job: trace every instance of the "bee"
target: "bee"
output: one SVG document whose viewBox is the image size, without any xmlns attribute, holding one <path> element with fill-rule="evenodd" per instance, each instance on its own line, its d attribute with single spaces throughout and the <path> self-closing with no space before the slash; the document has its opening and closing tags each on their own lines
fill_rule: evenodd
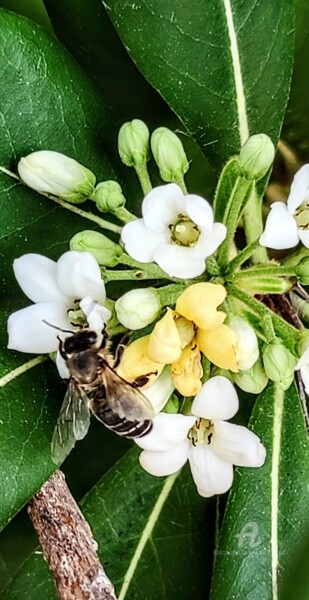
<svg viewBox="0 0 309 600">
<path fill-rule="evenodd" d="M 154 412 L 150 403 L 137 386 L 145 384 L 148 376 L 143 377 L 133 383 L 128 382 L 118 375 L 115 369 L 119 362 L 119 356 L 115 358 L 110 350 L 110 342 L 107 335 L 103 330 L 101 336 L 89 328 L 85 328 L 67 337 L 63 342 L 59 337 L 59 350 L 67 365 L 70 375 L 67 389 L 54 432 L 52 440 L 52 459 L 57 464 L 61 463 L 75 445 L 76 441 L 83 439 L 89 430 L 91 413 L 108 428 L 121 436 L 132 438 L 145 436 L 151 429 Z"/>
</svg>

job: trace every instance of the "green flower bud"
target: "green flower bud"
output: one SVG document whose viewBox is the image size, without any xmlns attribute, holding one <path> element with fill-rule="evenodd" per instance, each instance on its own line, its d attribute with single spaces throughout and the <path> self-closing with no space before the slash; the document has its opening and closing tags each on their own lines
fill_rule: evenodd
<svg viewBox="0 0 309 600">
<path fill-rule="evenodd" d="M 122 193 L 121 186 L 115 181 L 112 180 L 99 183 L 96 187 L 94 193 L 93 198 L 96 203 L 97 208 L 102 212 L 112 212 L 120 207 L 124 206 L 126 200 Z"/>
<path fill-rule="evenodd" d="M 300 283 L 304 285 L 309 285 L 309 257 L 302 259 L 295 269 L 295 271 L 298 277 Z"/>
<path fill-rule="evenodd" d="M 275 148 L 270 138 L 263 133 L 250 136 L 241 149 L 238 160 L 240 166 L 246 177 L 253 179 L 259 180 L 267 173 L 273 162 L 275 154 Z"/>
<path fill-rule="evenodd" d="M 70 241 L 70 250 L 74 250 L 82 252 L 88 252 L 92 254 L 99 264 L 109 267 L 113 267 L 119 263 L 119 259 L 123 252 L 122 248 L 104 235 L 96 231 L 90 230 L 85 230 L 76 234 Z"/>
<path fill-rule="evenodd" d="M 257 394 L 261 393 L 266 386 L 268 382 L 268 378 L 263 367 L 262 360 L 259 358 L 250 369 L 236 373 L 234 375 L 234 381 L 239 388 L 244 391 L 250 393 Z"/>
<path fill-rule="evenodd" d="M 151 138 L 151 147 L 154 158 L 159 168 L 161 178 L 166 182 L 176 182 L 182 179 L 189 168 L 189 163 L 182 144 L 177 135 L 167 128 L 163 127 L 159 127 L 153 132 Z"/>
<path fill-rule="evenodd" d="M 149 158 L 149 132 L 148 128 L 144 122 L 138 119 L 135 119 L 129 122 L 124 123 L 120 129 L 118 136 L 118 149 L 121 160 L 126 165 L 136 167 L 146 162 Z"/>
<path fill-rule="evenodd" d="M 277 294 L 286 293 L 294 287 L 295 283 L 295 278 L 290 278 L 268 275 L 256 275 L 252 277 L 248 275 L 247 277 L 243 277 L 235 278 L 235 283 L 238 287 L 247 292 L 251 295 L 260 294 Z"/>
<path fill-rule="evenodd" d="M 132 290 L 126 293 L 117 300 L 115 304 L 115 309 L 119 322 L 127 328 L 133 330 L 141 329 L 154 321 L 158 315 L 161 308 L 161 304 L 159 295 L 154 288 L 142 288 Z"/>
<path fill-rule="evenodd" d="M 96 179 L 94 174 L 90 170 L 83 166 L 73 159 L 55 151 L 36 151 L 20 159 L 17 168 L 22 181 L 31 188 L 39 192 L 49 193 L 67 201 L 77 204 L 83 202 L 92 195 Z"/>
<path fill-rule="evenodd" d="M 280 342 L 274 342 L 265 346 L 263 350 L 263 361 L 265 372 L 269 379 L 281 385 L 284 390 L 288 389 L 293 381 L 295 368 L 297 360 L 289 350 Z"/>
</svg>

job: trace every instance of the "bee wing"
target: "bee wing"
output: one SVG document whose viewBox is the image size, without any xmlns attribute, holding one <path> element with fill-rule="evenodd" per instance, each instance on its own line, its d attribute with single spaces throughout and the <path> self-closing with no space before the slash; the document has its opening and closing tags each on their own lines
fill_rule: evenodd
<svg viewBox="0 0 309 600">
<path fill-rule="evenodd" d="M 87 433 L 89 428 L 91 414 L 89 408 L 89 401 L 87 396 L 80 387 L 76 386 L 75 381 L 70 379 L 68 386 L 53 435 L 51 447 L 52 459 L 56 464 L 60 464 L 66 457 L 74 447 L 77 440 L 83 439 Z"/>
<path fill-rule="evenodd" d="M 106 364 L 103 375 L 107 401 L 113 411 L 117 413 L 121 418 L 125 418 L 129 420 L 143 420 L 152 419 L 154 416 L 154 410 L 150 402 L 143 393 L 128 382 L 123 379 L 110 367 Z"/>
</svg>

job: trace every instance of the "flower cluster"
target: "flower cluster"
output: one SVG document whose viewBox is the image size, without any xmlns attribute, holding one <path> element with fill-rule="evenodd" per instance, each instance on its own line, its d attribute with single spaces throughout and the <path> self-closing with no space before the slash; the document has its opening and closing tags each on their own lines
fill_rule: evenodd
<svg viewBox="0 0 309 600">
<path fill-rule="evenodd" d="M 163 126 L 150 134 L 146 125 L 136 119 L 123 125 L 119 133 L 118 147 L 121 160 L 136 171 L 143 193 L 140 219 L 126 209 L 126 200 L 118 181 L 97 182 L 94 174 L 74 160 L 55 152 L 36 152 L 20 160 L 18 170 L 23 182 L 44 195 L 58 196 L 64 208 L 88 199 L 95 202 L 98 212 L 110 212 L 121 223 L 121 227 L 92 214 L 91 218 L 99 226 L 120 235 L 116 242 L 98 231 L 86 230 L 78 233 L 70 240 L 70 250 L 62 255 L 57 262 L 38 254 L 28 254 L 14 260 L 14 272 L 21 289 L 34 304 L 11 314 L 8 321 L 9 348 L 24 352 L 57 354 L 56 362 L 62 378 L 73 378 L 67 363 L 59 351 L 59 341 L 87 327 L 104 340 L 103 330 L 111 336 L 126 332 L 129 342 L 115 368 L 117 375 L 134 389 L 139 384 L 154 416 L 151 430 L 134 440 L 142 450 L 139 463 L 152 475 L 163 476 L 176 472 L 188 461 L 199 494 L 206 497 L 227 491 L 233 482 L 233 466 L 260 467 L 265 463 L 266 451 L 256 434 L 245 427 L 228 422 L 237 413 L 239 401 L 234 384 L 244 391 L 259 394 L 270 380 L 285 389 L 291 385 L 295 370 L 300 369 L 307 394 L 309 390 L 309 351 L 307 333 L 289 324 L 256 298 L 256 294 L 281 293 L 309 282 L 309 209 L 309 165 L 305 165 L 295 176 L 286 205 L 280 202 L 273 203 L 262 236 L 262 220 L 249 200 L 257 193 L 256 183 L 266 175 L 274 159 L 274 145 L 265 134 L 253 135 L 223 169 L 216 192 L 214 210 L 206 199 L 187 192 L 184 177 L 190 166 L 180 139 Z M 295 247 L 300 240 L 305 246 L 280 264 L 268 258 L 265 248 L 282 249 Z M 132 280 L 131 290 L 111 301 L 106 295 L 110 281 Z M 164 184 L 153 188 L 146 167 L 152 153 Z M 247 246 L 238 250 L 234 231 L 243 224 Z M 151 280 L 151 286 L 135 287 L 139 281 Z M 119 415 L 129 419 L 122 405 Z M 89 213 L 73 208 L 86 218 Z M 72 428 L 71 438 L 79 439 Z M 293 323 L 293 308 L 289 319 Z"/>
</svg>

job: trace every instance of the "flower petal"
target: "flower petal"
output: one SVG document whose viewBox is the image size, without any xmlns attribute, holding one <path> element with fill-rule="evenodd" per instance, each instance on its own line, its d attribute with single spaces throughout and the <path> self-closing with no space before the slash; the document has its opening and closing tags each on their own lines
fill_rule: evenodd
<svg viewBox="0 0 309 600">
<path fill-rule="evenodd" d="M 186 213 L 186 200 L 181 190 L 178 185 L 174 183 L 156 187 L 144 198 L 142 206 L 142 211 L 145 227 L 152 232 L 162 233 L 169 232 L 169 225 L 174 223 L 177 219 L 180 213 Z"/>
<path fill-rule="evenodd" d="M 90 296 L 87 296 L 81 300 L 79 304 L 87 320 L 90 329 L 92 329 L 99 333 L 101 333 L 105 325 L 110 318 L 112 314 L 110 310 L 94 301 Z"/>
<path fill-rule="evenodd" d="M 176 472 L 186 463 L 190 444 L 188 440 L 187 440 L 165 452 L 155 452 L 143 451 L 140 455 L 139 460 L 142 467 L 150 474 L 156 476 L 167 476 Z"/>
<path fill-rule="evenodd" d="M 62 379 L 69 379 L 70 377 L 70 372 L 67 366 L 67 364 L 63 357 L 61 355 L 59 351 L 58 350 L 56 357 L 56 364 L 58 371 L 59 374 Z"/>
<path fill-rule="evenodd" d="M 299 241 L 299 238 L 297 230 L 297 224 L 295 218 L 289 213 L 285 204 L 281 202 L 276 202 L 271 205 L 269 214 L 266 220 L 264 231 L 259 240 L 260 245 L 266 247 L 279 250 L 291 248 L 297 245 Z"/>
<path fill-rule="evenodd" d="M 194 254 L 195 247 L 192 248 L 164 242 L 159 245 L 155 250 L 153 256 L 153 260 L 171 277 L 176 277 L 182 279 L 188 279 L 196 277 L 202 274 L 205 270 L 205 258 L 196 257 Z"/>
<path fill-rule="evenodd" d="M 245 427 L 238 425 L 221 421 L 215 421 L 213 435 L 211 439 L 211 447 L 214 452 L 223 459 L 237 466 L 256 467 L 260 467 L 264 464 L 266 457 L 266 449 L 260 441 L 259 437 Z"/>
<path fill-rule="evenodd" d="M 61 302 L 67 306 L 70 306 L 70 296 L 63 293 L 58 287 L 56 279 L 57 263 L 43 255 L 30 253 L 24 255 L 19 258 L 14 260 L 13 265 L 14 273 L 19 285 L 28 298 L 34 302 L 45 302 L 52 301 Z"/>
<path fill-rule="evenodd" d="M 103 303 L 106 297 L 105 287 L 101 275 L 100 267 L 94 257 L 89 252 L 68 251 L 61 256 L 57 263 L 57 283 L 61 291 L 75 299 L 80 299 L 90 295 L 96 301 Z"/>
<path fill-rule="evenodd" d="M 8 348 L 22 352 L 35 353 L 49 353 L 59 349 L 59 331 L 48 324 L 53 325 L 62 329 L 71 329 L 65 306 L 59 303 L 53 302 L 42 302 L 20 310 L 9 316 L 8 323 L 8 331 L 9 337 Z"/>
<path fill-rule="evenodd" d="M 186 211 L 191 220 L 200 227 L 204 227 L 211 230 L 213 225 L 213 212 L 211 207 L 207 200 L 197 195 L 193 194 L 189 194 L 185 196 L 186 202 Z"/>
<path fill-rule="evenodd" d="M 220 284 L 215 284 L 203 282 L 190 285 L 179 297 L 176 303 L 176 311 L 189 320 L 194 322 L 198 327 L 209 330 L 215 329 L 222 324 L 226 316 L 224 312 L 217 311 L 217 307 L 222 303 L 226 295 L 225 287 Z"/>
<path fill-rule="evenodd" d="M 303 245 L 307 248 L 309 248 L 309 230 L 307 229 L 298 228 L 298 235 Z"/>
<path fill-rule="evenodd" d="M 223 324 L 213 330 L 209 331 L 202 329 L 198 329 L 196 337 L 199 348 L 208 359 L 218 367 L 236 372 L 239 370 L 238 361 L 239 355 L 237 343 L 238 341 L 238 335 L 228 326 Z"/>
<path fill-rule="evenodd" d="M 140 438 L 135 438 L 135 441 L 138 446 L 148 451 L 161 452 L 168 450 L 187 440 L 187 434 L 197 419 L 193 416 L 188 416 L 180 414 L 160 413 L 153 419 L 153 429 L 147 434 Z"/>
<path fill-rule="evenodd" d="M 149 388 L 141 390 L 143 393 L 151 403 L 153 407 L 156 414 L 158 414 L 162 410 L 169 399 L 171 395 L 174 390 L 174 385 L 171 378 L 170 369 L 167 367 L 165 367 L 161 374 Z"/>
<path fill-rule="evenodd" d="M 233 480 L 233 468 L 232 464 L 222 459 L 213 452 L 209 447 L 204 444 L 194 447 L 192 446 L 189 451 L 189 461 L 193 479 L 197 487 L 199 494 L 204 497 L 209 497 L 218 494 L 224 493 L 231 487 Z"/>
<path fill-rule="evenodd" d="M 155 326 L 149 337 L 147 352 L 148 357 L 153 361 L 164 364 L 169 364 L 179 359 L 182 351 L 181 338 L 174 319 L 174 313 L 169 307 L 163 318 L 158 321 Z"/>
<path fill-rule="evenodd" d="M 234 330 L 238 337 L 237 343 L 238 357 L 238 366 L 239 370 L 248 370 L 255 364 L 259 357 L 259 350 L 257 337 L 254 330 L 247 321 L 242 318 L 234 315 L 229 321 L 229 327 Z"/>
<path fill-rule="evenodd" d="M 155 362 L 149 358 L 148 353 L 149 336 L 144 336 L 135 340 L 125 348 L 121 358 L 120 363 L 116 369 L 117 373 L 124 379 L 129 382 L 133 382 L 138 378 L 148 376 L 148 383 L 142 388 L 150 387 L 163 370 L 164 364 L 157 362 Z"/>
<path fill-rule="evenodd" d="M 145 227 L 143 219 L 136 219 L 138 220 L 132 221 L 124 226 L 121 233 L 121 239 L 128 254 L 134 259 L 146 264 L 154 260 L 153 256 L 155 251 L 158 246 L 165 242 L 168 242 L 170 238 L 169 230 L 167 228 L 163 233 L 159 233 L 151 231 Z"/>
<path fill-rule="evenodd" d="M 202 229 L 199 239 L 195 247 L 197 249 L 198 245 L 202 247 L 204 251 L 204 256 L 207 257 L 211 256 L 218 248 L 224 240 L 226 238 L 227 230 L 226 226 L 220 223 L 214 223 L 212 228 L 209 232 L 209 230 Z"/>
<path fill-rule="evenodd" d="M 197 416 L 212 420 L 215 419 L 221 419 L 226 420 L 232 418 L 236 413 L 239 407 L 238 397 L 235 389 L 233 385 L 226 377 L 220 376 L 215 376 L 205 382 L 193 401 L 191 412 Z"/>
<path fill-rule="evenodd" d="M 309 164 L 306 164 L 299 169 L 295 175 L 290 189 L 290 193 L 288 197 L 287 204 L 288 210 L 290 214 L 293 214 L 296 209 L 304 202 L 309 201 Z"/>
<path fill-rule="evenodd" d="M 171 373 L 173 384 L 180 394 L 186 397 L 195 396 L 201 388 L 201 378 L 203 374 L 203 370 L 201 364 L 201 356 L 200 351 L 194 339 L 192 342 L 185 347 L 179 360 L 174 362 L 171 366 Z"/>
</svg>

